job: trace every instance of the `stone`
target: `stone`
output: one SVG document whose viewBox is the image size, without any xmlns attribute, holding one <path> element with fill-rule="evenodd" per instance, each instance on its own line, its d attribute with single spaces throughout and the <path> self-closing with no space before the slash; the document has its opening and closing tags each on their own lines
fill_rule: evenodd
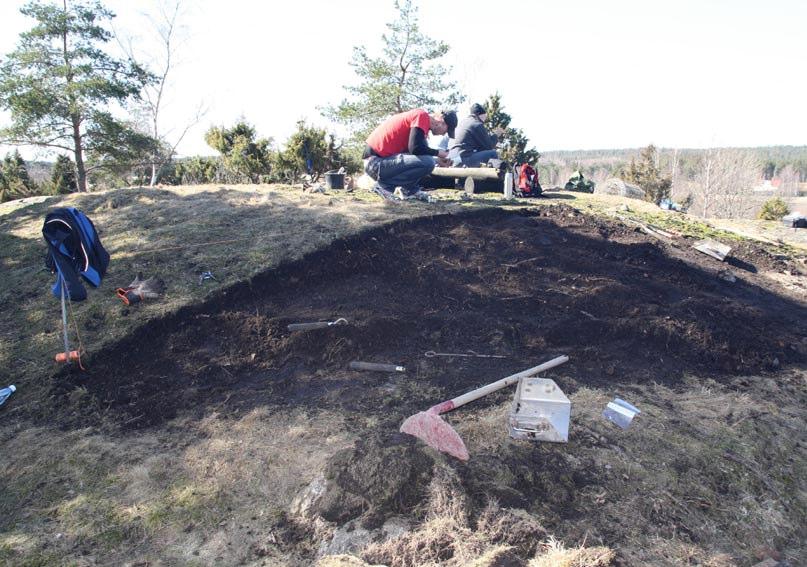
<svg viewBox="0 0 807 567">
<path fill-rule="evenodd" d="M 305 518 L 312 518 L 316 515 L 315 511 L 323 496 L 327 488 L 327 482 L 325 478 L 324 473 L 320 473 L 317 477 L 296 496 L 291 503 L 289 511 L 290 515 Z"/>
<path fill-rule="evenodd" d="M 615 195 L 634 199 L 645 200 L 645 191 L 638 186 L 627 183 L 618 178 L 609 178 L 604 182 L 597 185 L 593 192 L 597 194 L 604 194 Z"/>
<path fill-rule="evenodd" d="M 338 528 L 334 533 L 330 541 L 324 542 L 319 546 L 318 556 L 350 554 L 359 552 L 375 540 L 378 534 L 378 530 L 371 531 L 361 527 L 357 520 L 353 520 Z"/>
</svg>

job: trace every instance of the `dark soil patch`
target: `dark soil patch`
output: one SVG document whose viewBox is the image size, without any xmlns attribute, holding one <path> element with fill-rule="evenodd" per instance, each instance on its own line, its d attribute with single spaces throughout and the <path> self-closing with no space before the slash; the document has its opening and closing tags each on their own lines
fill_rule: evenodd
<svg viewBox="0 0 807 567">
<path fill-rule="evenodd" d="M 328 406 L 394 421 L 434 401 L 440 393 L 449 397 L 495 377 L 528 367 L 562 352 L 572 355 L 567 372 L 586 385 L 677 381 L 685 371 L 718 378 L 769 369 L 807 359 L 807 308 L 799 302 L 763 288 L 756 274 L 736 269 L 737 282 L 729 283 L 716 276 L 726 266 L 691 249 L 688 244 L 664 248 L 628 227 L 588 217 L 566 206 L 555 206 L 536 213 L 510 213 L 497 210 L 463 216 L 443 216 L 400 223 L 334 243 L 331 247 L 221 292 L 217 298 L 141 328 L 123 344 L 95 356 L 87 373 L 56 377 L 43 416 L 68 428 L 107 423 L 126 429 L 157 425 L 182 413 L 201 415 L 214 406 L 220 412 L 247 410 L 258 404 Z M 405 399 L 389 401 L 387 375 L 345 370 L 351 359 L 406 365 L 408 373 L 391 379 L 397 384 L 418 385 Z M 778 269 L 778 259 L 745 245 L 736 259 L 762 270 Z M 352 324 L 302 333 L 287 332 L 287 323 L 334 319 L 345 316 Z M 463 352 L 468 349 L 509 358 L 424 358 L 424 351 Z"/>
<path fill-rule="evenodd" d="M 807 306 L 781 292 L 772 292 L 758 272 L 783 269 L 780 259 L 745 243 L 737 249 L 730 267 L 697 252 L 684 240 L 677 246 L 664 245 L 624 225 L 586 216 L 567 206 L 550 206 L 536 212 L 487 211 L 401 222 L 336 242 L 326 249 L 222 291 L 216 298 L 142 327 L 123 344 L 95 356 L 87 373 L 54 376 L 49 397 L 36 418 L 68 428 L 99 426 L 114 432 L 153 427 L 179 416 L 200 417 L 212 411 L 235 417 L 257 406 L 299 406 L 315 412 L 322 408 L 341 412 L 359 432 L 368 429 L 395 432 L 404 418 L 433 404 L 563 353 L 572 360 L 562 367 L 567 387 L 620 385 L 623 390 L 653 382 L 676 385 L 686 373 L 708 376 L 725 383 L 740 374 L 776 371 L 782 365 L 807 361 Z M 490 496 L 513 508 L 549 507 L 560 523 L 584 512 L 574 505 L 574 493 L 590 484 L 594 464 L 571 471 L 563 459 L 540 445 L 526 445 L 461 473 L 468 491 L 481 501 Z M 359 483 L 367 471 L 381 475 L 376 463 L 348 458 L 340 469 L 336 458 L 329 474 L 354 496 L 365 495 L 368 501 L 354 501 L 356 513 L 382 505 L 397 512 L 414 505 L 422 486 L 402 492 L 399 485 L 377 494 Z M 408 368 L 403 375 L 348 371 L 350 360 L 395 363 Z M 287 332 L 288 323 L 327 320 L 346 317 L 351 324 L 303 333 Z M 508 358 L 425 358 L 424 351 L 463 352 L 470 350 Z M 474 404 L 482 409 L 513 394 L 501 392 Z M 398 484 L 429 474 L 402 468 Z M 729 268 L 738 279 L 732 284 L 720 278 L 717 272 Z M 406 442 L 383 458 L 413 451 Z M 492 475 L 510 479 L 492 489 Z M 390 435 L 390 448 L 402 441 Z M 432 461 L 418 453 L 426 468 Z"/>
</svg>

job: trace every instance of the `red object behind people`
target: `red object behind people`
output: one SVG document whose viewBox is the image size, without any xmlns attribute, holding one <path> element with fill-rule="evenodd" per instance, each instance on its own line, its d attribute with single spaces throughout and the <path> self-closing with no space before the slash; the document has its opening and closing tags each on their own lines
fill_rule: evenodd
<svg viewBox="0 0 807 567">
<path fill-rule="evenodd" d="M 410 131 L 413 126 L 423 130 L 424 134 L 428 135 L 430 128 L 429 114 L 424 109 L 416 109 L 394 115 L 378 126 L 365 141 L 379 157 L 388 157 L 396 154 L 408 152 Z"/>
</svg>

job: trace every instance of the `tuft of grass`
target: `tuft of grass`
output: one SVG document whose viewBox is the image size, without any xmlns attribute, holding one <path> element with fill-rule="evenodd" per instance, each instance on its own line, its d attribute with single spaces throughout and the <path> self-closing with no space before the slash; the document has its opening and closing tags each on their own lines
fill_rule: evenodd
<svg viewBox="0 0 807 567">
<path fill-rule="evenodd" d="M 443 465 L 437 468 L 431 484 L 425 521 L 414 530 L 384 542 L 371 544 L 360 554 L 364 560 L 394 567 L 412 567 L 433 565 L 486 567 L 504 562 L 506 557 L 515 557 L 533 547 L 547 535 L 542 526 L 532 517 L 524 511 L 502 509 L 494 501 L 484 510 L 474 525 L 470 522 L 468 502 L 455 471 Z M 550 539 L 535 556 L 536 565 L 564 565 L 584 567 L 607 567 L 615 555 L 612 550 L 602 547 L 591 548 L 581 547 L 567 551 L 559 541 Z M 552 558 L 565 558 L 571 561 L 564 563 L 552 563 Z M 550 563 L 542 562 L 548 556 Z M 515 524 L 519 530 L 512 530 Z"/>
<path fill-rule="evenodd" d="M 217 487 L 180 483 L 138 511 L 139 515 L 146 533 L 152 534 L 170 527 L 182 529 L 189 525 L 203 529 L 208 529 L 222 521 L 227 516 L 227 508 L 231 503 L 224 492 Z"/>
<path fill-rule="evenodd" d="M 136 526 L 125 520 L 119 512 L 115 501 L 111 498 L 105 497 L 96 493 L 83 493 L 58 505 L 52 513 L 72 539 L 81 542 L 91 542 L 107 549 L 112 549 L 133 536 L 136 531 Z"/>
<path fill-rule="evenodd" d="M 616 556 L 613 550 L 603 546 L 589 547 L 580 546 L 570 548 L 565 546 L 562 542 L 551 536 L 548 541 L 542 545 L 542 552 L 529 562 L 528 567 L 607 567 L 612 564 Z"/>
</svg>

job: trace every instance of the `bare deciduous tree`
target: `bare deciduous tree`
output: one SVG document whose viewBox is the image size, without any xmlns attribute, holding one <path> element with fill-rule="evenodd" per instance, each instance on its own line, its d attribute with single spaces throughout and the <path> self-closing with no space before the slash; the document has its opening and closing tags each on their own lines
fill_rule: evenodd
<svg viewBox="0 0 807 567">
<path fill-rule="evenodd" d="M 786 197 L 794 197 L 799 195 L 799 187 L 800 173 L 796 168 L 791 165 L 786 165 L 779 171 L 778 176 L 780 180 L 780 184 L 777 192 L 779 196 Z"/>
<path fill-rule="evenodd" d="M 719 148 L 706 150 L 703 156 L 701 166 L 690 188 L 693 199 L 693 205 L 690 211 L 703 217 L 713 217 L 734 218 L 748 215 L 754 206 L 750 199 L 754 185 L 759 182 L 761 167 L 759 160 L 749 151 Z"/>
<path fill-rule="evenodd" d="M 198 124 L 207 112 L 202 102 L 197 105 L 193 114 L 177 129 L 164 129 L 162 116 L 166 101 L 166 93 L 170 86 L 169 77 L 176 63 L 176 53 L 181 44 L 176 37 L 180 28 L 179 22 L 183 14 L 182 0 L 157 0 L 155 14 L 145 14 L 153 32 L 156 43 L 159 47 L 159 53 L 150 54 L 146 57 L 157 68 L 153 70 L 157 78 L 155 83 L 144 88 L 142 95 L 143 102 L 141 112 L 149 134 L 161 143 L 159 150 L 153 154 L 150 165 L 151 172 L 149 185 L 153 187 L 158 181 L 161 168 L 172 160 L 178 146 L 192 127 Z M 123 48 L 132 60 L 145 59 L 143 55 L 136 54 L 130 38 Z"/>
<path fill-rule="evenodd" d="M 675 148 L 670 163 L 670 171 L 671 189 L 671 193 L 675 194 L 677 188 L 676 185 L 677 178 L 678 160 L 678 150 L 679 149 Z"/>
</svg>

